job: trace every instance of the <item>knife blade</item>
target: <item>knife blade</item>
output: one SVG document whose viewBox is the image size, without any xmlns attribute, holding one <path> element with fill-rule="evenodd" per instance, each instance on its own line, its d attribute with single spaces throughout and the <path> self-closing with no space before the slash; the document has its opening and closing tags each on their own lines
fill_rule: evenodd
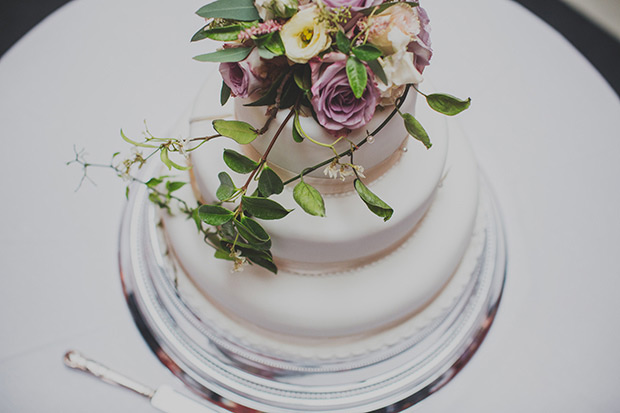
<svg viewBox="0 0 620 413">
<path fill-rule="evenodd" d="M 88 373 L 108 383 L 123 387 L 150 399 L 151 405 L 162 412 L 169 413 L 221 413 L 226 411 L 221 409 L 216 410 L 176 391 L 169 386 L 163 385 L 155 389 L 147 386 L 117 372 L 112 370 L 98 362 L 87 358 L 75 350 L 71 350 L 66 353 L 63 360 L 68 367 L 80 370 Z"/>
</svg>

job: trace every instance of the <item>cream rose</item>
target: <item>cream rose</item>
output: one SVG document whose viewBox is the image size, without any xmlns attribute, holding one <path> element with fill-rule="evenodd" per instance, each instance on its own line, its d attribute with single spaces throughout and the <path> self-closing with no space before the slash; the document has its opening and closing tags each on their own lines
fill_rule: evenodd
<svg viewBox="0 0 620 413">
<path fill-rule="evenodd" d="M 382 59 L 381 63 L 389 84 L 386 85 L 381 82 L 376 82 L 380 92 L 382 106 L 394 104 L 395 100 L 401 95 L 404 90 L 404 85 L 409 84 L 418 84 L 423 81 L 423 77 L 414 65 L 414 53 L 401 51 Z"/>
<path fill-rule="evenodd" d="M 405 50 L 410 42 L 416 39 L 421 30 L 421 25 L 418 13 L 415 9 L 406 4 L 398 4 L 390 7 L 381 13 L 371 19 L 371 29 L 369 35 L 368 41 L 379 48 L 385 55 L 390 55 L 397 52 Z"/>
<path fill-rule="evenodd" d="M 318 22 L 318 8 L 314 5 L 301 10 L 296 14 L 287 22 L 283 26 L 280 31 L 280 35 L 285 49 L 285 54 L 292 62 L 304 64 L 331 46 L 331 39 L 324 24 Z"/>
</svg>

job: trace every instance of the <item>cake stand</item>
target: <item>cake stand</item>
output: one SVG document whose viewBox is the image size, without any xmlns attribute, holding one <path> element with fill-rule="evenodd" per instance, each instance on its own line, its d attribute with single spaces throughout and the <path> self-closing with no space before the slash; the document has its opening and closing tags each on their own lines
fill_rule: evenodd
<svg viewBox="0 0 620 413">
<path fill-rule="evenodd" d="M 396 343 L 365 353 L 329 360 L 311 360 L 301 357 L 282 357 L 248 345 L 223 331 L 207 317 L 200 317 L 192 303 L 178 288 L 178 272 L 168 251 L 160 224 L 159 211 L 148 199 L 148 190 L 143 186 L 134 187 L 123 217 L 120 238 L 120 269 L 125 296 L 134 319 L 146 341 L 162 363 L 192 389 L 210 402 L 216 410 L 236 412 L 400 412 L 437 391 L 459 372 L 476 351 L 491 326 L 501 297 L 506 271 L 506 250 L 501 218 L 488 183 L 481 177 L 479 224 L 483 230 L 481 254 L 466 286 L 451 306 L 426 326 Z"/>
</svg>

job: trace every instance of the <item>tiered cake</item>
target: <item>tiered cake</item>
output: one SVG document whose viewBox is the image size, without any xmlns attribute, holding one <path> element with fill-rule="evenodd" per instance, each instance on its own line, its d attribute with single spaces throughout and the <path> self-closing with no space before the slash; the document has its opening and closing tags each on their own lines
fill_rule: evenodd
<svg viewBox="0 0 620 413">
<path fill-rule="evenodd" d="M 381 193 L 394 206 L 395 214 L 387 223 L 371 214 L 353 191 L 351 181 L 332 180 L 321 173 L 309 178 L 317 188 L 328 187 L 330 194 L 325 196 L 326 217 L 314 217 L 297 210 L 279 222 L 261 222 L 272 236 L 274 260 L 281 269 L 276 275 L 257 266 L 247 266 L 243 272 L 232 273 L 230 262 L 213 259 L 213 252 L 196 232 L 194 223 L 181 216 L 165 216 L 165 231 L 172 251 L 186 279 L 180 281 L 203 316 L 223 324 L 228 331 L 258 345 L 317 356 L 367 351 L 421 329 L 453 303 L 469 280 L 481 249 L 476 239 L 475 223 L 478 210 L 478 176 L 475 162 L 467 142 L 457 129 L 449 127 L 445 119 L 419 104 L 415 112 L 434 136 L 431 151 L 409 137 L 401 122 L 391 122 L 372 144 L 365 145 L 367 165 L 374 165 L 365 171 L 371 189 Z M 218 80 L 211 80 L 205 84 L 193 107 L 188 132 L 192 138 L 212 134 L 211 119 L 236 116 L 247 119 L 264 117 L 264 109 L 243 107 L 240 100 L 221 108 L 213 104 L 210 95 Z M 225 168 L 221 153 L 232 145 L 229 140 L 213 140 L 208 151 L 195 151 L 192 156 L 192 174 L 196 197 L 207 202 L 213 201 L 218 184 L 217 173 Z M 325 158 L 325 148 L 308 143 L 304 150 L 297 149 L 288 132 L 269 157 L 269 164 L 286 177 L 300 172 L 298 165 L 306 165 L 307 159 L 298 161 L 295 156 Z M 290 187 L 276 199 L 288 208 L 295 208 Z M 252 143 L 255 154 L 260 154 L 268 134 Z M 373 150 L 382 146 L 391 147 L 391 153 L 381 152 L 376 158 Z M 366 137 L 365 130 L 351 134 L 352 141 Z M 372 122 L 381 122 L 387 111 L 378 114 Z M 416 99 L 409 99 L 405 105 L 413 106 Z M 305 118 L 309 130 L 314 120 Z M 325 133 L 320 139 L 334 139 Z"/>
<path fill-rule="evenodd" d="M 402 411 L 437 390 L 453 377 L 475 351 L 493 320 L 503 287 L 506 256 L 500 219 L 464 134 L 445 115 L 455 115 L 468 108 L 471 101 L 436 92 L 421 75 L 431 56 L 428 15 L 415 2 L 372 0 L 215 0 L 197 11 L 207 21 L 192 40 L 213 39 L 224 45 L 195 59 L 219 63 L 219 73 L 211 74 L 187 115 L 181 119 L 170 140 L 148 136 L 144 142 L 127 141 L 159 153 L 167 168 L 186 169 L 170 152 L 187 154 L 192 167 L 180 178 L 155 167 L 145 185 L 132 193 L 122 229 L 121 268 L 126 296 L 148 342 L 171 371 L 214 403 L 230 411 L 325 412 Z M 129 164 L 144 161 L 138 154 Z"/>
</svg>

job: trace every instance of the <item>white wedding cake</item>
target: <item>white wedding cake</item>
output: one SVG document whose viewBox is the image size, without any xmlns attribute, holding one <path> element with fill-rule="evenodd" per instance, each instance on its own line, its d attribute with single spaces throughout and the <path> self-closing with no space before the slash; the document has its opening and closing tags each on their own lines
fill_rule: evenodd
<svg viewBox="0 0 620 413">
<path fill-rule="evenodd" d="M 136 150 L 114 170 L 142 184 L 128 187 L 130 196 L 121 231 L 120 264 L 124 290 L 132 313 L 151 348 L 173 373 L 216 405 L 233 411 L 306 412 L 403 411 L 439 389 L 459 371 L 477 349 L 494 319 L 502 292 L 506 262 L 501 222 L 486 181 L 482 178 L 466 137 L 451 117 L 469 108 L 470 102 L 438 91 L 422 75 L 431 58 L 429 17 L 415 2 L 372 0 L 213 0 L 196 12 L 206 20 L 191 40 L 209 39 L 220 43 L 214 51 L 194 57 L 200 61 L 218 63 L 169 138 L 154 137 L 148 130 L 140 142 L 121 134 Z M 135 177 L 130 174 L 132 165 L 142 166 L 157 154 L 162 162 Z"/>
<path fill-rule="evenodd" d="M 433 146 L 430 151 L 409 137 L 401 122 L 393 122 L 365 148 L 372 150 L 383 144 L 390 145 L 392 153 L 382 153 L 374 160 L 369 150 L 366 174 L 374 179 L 368 185 L 389 200 L 396 211 L 388 223 L 371 214 L 351 189 L 351 182 L 335 180 L 317 173 L 312 179 L 314 186 L 332 188 L 325 198 L 326 218 L 294 212 L 279 222 L 264 221 L 263 225 L 271 234 L 273 256 L 280 270 L 275 274 L 257 266 L 247 266 L 242 272 L 232 273 L 230 262 L 215 259 L 211 248 L 204 243 L 194 224 L 182 216 L 164 216 L 164 226 L 168 244 L 179 268 L 179 288 L 187 294 L 201 316 L 218 324 L 230 334 L 241 337 L 252 345 L 268 348 L 272 351 L 320 357 L 343 356 L 379 348 L 416 332 L 442 314 L 461 294 L 475 267 L 482 247 L 477 237 L 476 219 L 478 212 L 478 171 L 469 146 L 463 135 L 443 118 L 419 103 L 415 113 L 433 135 Z M 243 115 L 243 119 L 264 116 L 264 108 L 246 108 L 235 101 L 222 108 L 212 102 L 211 95 L 218 82 L 216 77 L 205 84 L 194 105 L 185 132 L 192 138 L 213 134 L 211 120 Z M 217 174 L 226 167 L 222 159 L 223 149 L 232 147 L 229 140 L 213 140 L 208 151 L 197 151 L 192 154 L 192 178 L 195 196 L 204 202 L 213 202 L 218 187 Z M 284 131 L 280 152 L 272 152 L 269 165 L 281 173 L 293 175 L 299 172 L 295 155 L 325 159 L 325 148 L 309 144 L 303 152 L 286 147 L 299 144 L 289 139 Z M 292 188 L 287 187 L 276 199 L 293 210 Z M 366 136 L 365 130 L 352 135 L 352 141 Z M 258 155 L 264 143 L 259 140 L 253 146 Z M 415 105 L 414 99 L 404 105 Z"/>
<path fill-rule="evenodd" d="M 194 39 L 211 38 L 228 42 L 215 52 L 195 57 L 199 60 L 222 62 L 203 86 L 187 116 L 181 120 L 172 140 L 149 138 L 141 145 L 158 149 L 165 166 L 185 169 L 169 159 L 169 152 L 185 152 L 191 164 L 186 176 L 191 185 L 184 186 L 165 173 L 147 183 L 155 191 L 149 195 L 161 208 L 164 243 L 180 295 L 200 319 L 233 340 L 273 355 L 324 359 L 362 354 L 397 343 L 434 323 L 451 309 L 470 283 L 485 247 L 477 166 L 465 136 L 443 114 L 454 115 L 469 107 L 469 102 L 444 94 L 424 94 L 419 88 L 424 68 L 431 57 L 428 22 L 425 10 L 408 2 L 348 1 L 344 8 L 336 0 L 264 3 L 240 0 L 233 4 L 217 0 L 197 12 L 208 20 Z M 305 192 L 305 199 L 297 194 L 300 185 Z"/>
</svg>

